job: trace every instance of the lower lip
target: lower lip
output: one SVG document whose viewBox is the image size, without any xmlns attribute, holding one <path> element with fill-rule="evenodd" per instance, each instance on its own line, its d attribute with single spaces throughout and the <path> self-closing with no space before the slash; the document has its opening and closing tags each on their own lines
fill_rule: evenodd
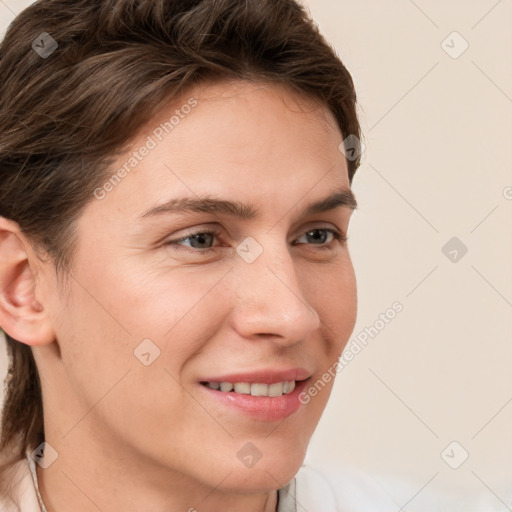
<svg viewBox="0 0 512 512">
<path fill-rule="evenodd" d="M 241 412 L 255 419 L 269 422 L 276 421 L 281 421 L 293 414 L 300 408 L 301 404 L 298 397 L 307 384 L 307 380 L 296 383 L 295 389 L 291 393 L 276 397 L 261 397 L 231 392 L 224 392 L 212 389 L 200 384 L 201 388 L 208 393 L 209 397 Z"/>
</svg>

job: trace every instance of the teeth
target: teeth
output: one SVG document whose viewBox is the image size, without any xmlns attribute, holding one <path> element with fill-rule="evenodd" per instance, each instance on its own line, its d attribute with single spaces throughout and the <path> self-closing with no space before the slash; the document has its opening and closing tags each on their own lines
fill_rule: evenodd
<svg viewBox="0 0 512 512">
<path fill-rule="evenodd" d="M 268 396 L 273 397 L 277 396 L 281 396 L 283 393 L 284 385 L 287 385 L 286 381 L 285 383 L 275 383 L 268 386 Z"/>
<path fill-rule="evenodd" d="M 233 391 L 240 394 L 251 394 L 252 396 L 273 397 L 278 397 L 292 392 L 295 388 L 295 381 L 285 381 L 271 384 L 259 383 L 244 383 L 214 382 L 207 382 L 205 385 L 211 389 L 219 390 L 223 392 L 231 392 Z"/>
<path fill-rule="evenodd" d="M 251 384 L 247 383 L 238 383 L 234 384 L 234 390 L 236 393 L 245 394 L 251 394 Z"/>
<path fill-rule="evenodd" d="M 221 382 L 223 383 L 220 383 L 220 389 L 221 391 L 226 392 L 232 391 L 234 387 L 233 384 L 225 382 Z"/>
<path fill-rule="evenodd" d="M 255 383 L 251 385 L 251 395 L 254 396 L 268 396 L 268 384 L 263 384 Z"/>
</svg>

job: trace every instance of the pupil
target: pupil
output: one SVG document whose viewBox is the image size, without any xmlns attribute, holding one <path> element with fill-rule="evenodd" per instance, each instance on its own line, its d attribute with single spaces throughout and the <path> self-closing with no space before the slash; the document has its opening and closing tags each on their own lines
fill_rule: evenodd
<svg viewBox="0 0 512 512">
<path fill-rule="evenodd" d="M 206 239 L 209 237 L 213 237 L 211 236 L 213 235 L 204 233 L 205 234 L 198 234 L 193 236 L 193 239 L 197 241 L 202 245 L 202 244 L 206 243 Z"/>
<path fill-rule="evenodd" d="M 324 231 L 320 230 L 314 230 L 310 232 L 309 233 L 310 237 L 313 232 L 314 234 L 315 232 L 316 236 L 312 236 L 313 239 L 319 240 L 319 239 L 323 242 L 325 242 L 326 233 Z"/>
</svg>

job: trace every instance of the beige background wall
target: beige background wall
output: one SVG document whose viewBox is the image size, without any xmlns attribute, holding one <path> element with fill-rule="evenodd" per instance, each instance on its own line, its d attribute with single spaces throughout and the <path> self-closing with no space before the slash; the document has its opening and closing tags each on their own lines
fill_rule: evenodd
<svg viewBox="0 0 512 512">
<path fill-rule="evenodd" d="M 437 474 L 411 504 L 417 504 L 429 487 L 442 485 L 484 493 L 495 511 L 512 507 L 512 198 L 512 3 L 508 1 L 345 1 L 311 0 L 307 3 L 329 41 L 334 45 L 354 77 L 360 101 L 367 149 L 353 186 L 361 206 L 351 226 L 351 249 L 359 284 L 359 315 L 354 337 L 398 299 L 405 308 L 348 364 L 337 381 L 333 398 L 312 443 L 310 459 L 318 463 L 344 461 L 367 470 L 413 477 L 418 490 Z M 439 454 L 455 439 L 470 456 L 456 471 L 447 465 Z M 469 249 L 456 263 L 449 260 L 441 249 L 454 235 Z M 450 57 L 465 46 L 455 35 L 442 42 L 455 30 L 466 40 L 469 48 L 457 58 Z M 457 446 L 446 454 L 454 466 L 463 455 L 462 449 Z M 396 498 L 400 507 L 414 492 Z"/>
<path fill-rule="evenodd" d="M 340 373 L 328 408 L 313 439 L 307 461 L 318 466 L 341 465 L 359 468 L 372 476 L 404 510 L 419 510 L 427 505 L 429 492 L 438 489 L 456 490 L 469 497 L 481 493 L 489 503 L 489 510 L 508 510 L 512 505 L 512 28 L 512 2 L 508 0 L 429 0 L 352 0 L 311 0 L 307 3 L 325 36 L 335 47 L 355 79 L 367 149 L 353 185 L 360 207 L 353 219 L 348 236 L 359 285 L 359 316 L 352 340 L 398 300 L 404 310 L 377 333 Z M 0 0 L 0 32 L 14 16 L 30 1 Z M 452 237 L 457 237 L 456 245 L 441 250 Z M 393 478 L 407 482 L 405 487 L 393 486 Z M 453 469 L 462 459 L 466 451 L 469 458 L 457 469 Z M 468 249 L 462 256 L 461 243 Z"/>
</svg>

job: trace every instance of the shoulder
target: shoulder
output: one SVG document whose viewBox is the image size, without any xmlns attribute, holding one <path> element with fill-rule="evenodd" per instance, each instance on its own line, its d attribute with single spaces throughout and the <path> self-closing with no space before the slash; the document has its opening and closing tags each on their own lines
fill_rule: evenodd
<svg viewBox="0 0 512 512">
<path fill-rule="evenodd" d="M 38 502 L 30 467 L 27 459 L 22 459 L 6 471 L 4 477 L 9 484 L 10 491 L 9 495 L 0 496 L 0 510 L 3 512 L 41 512 Z"/>
</svg>

